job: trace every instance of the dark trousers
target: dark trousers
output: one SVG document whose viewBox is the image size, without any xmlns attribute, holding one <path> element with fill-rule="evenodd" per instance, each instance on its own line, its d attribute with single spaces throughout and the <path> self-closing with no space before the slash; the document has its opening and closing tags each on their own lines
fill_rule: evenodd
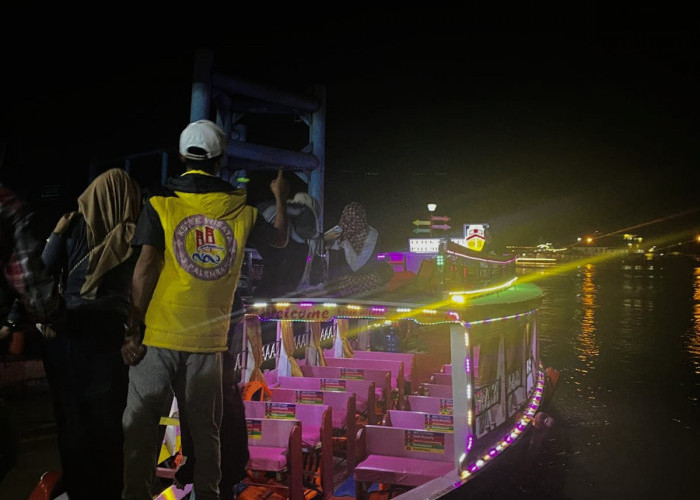
<svg viewBox="0 0 700 500">
<path fill-rule="evenodd" d="M 69 312 L 68 323 L 55 338 L 45 340 L 43 354 L 44 365 L 52 396 L 55 420 L 57 425 L 57 436 L 63 483 L 71 500 L 96 499 L 94 498 L 120 500 L 123 480 L 123 447 L 122 416 L 125 408 L 128 385 L 128 367 L 122 362 L 120 351 L 123 340 L 125 318 L 119 315 L 101 312 Z"/>
<path fill-rule="evenodd" d="M 221 479 L 219 485 L 220 496 L 221 500 L 233 500 L 235 496 L 234 487 L 246 476 L 246 467 L 249 457 L 247 428 L 245 418 L 245 410 L 240 389 L 234 373 L 235 357 L 230 351 L 223 355 L 223 412 L 220 430 L 221 456 Z M 191 435 L 188 429 L 186 412 L 180 412 L 181 443 L 182 452 L 187 458 L 187 469 L 176 475 L 184 484 L 191 482 L 192 467 L 195 460 L 193 451 L 194 447 Z"/>
</svg>

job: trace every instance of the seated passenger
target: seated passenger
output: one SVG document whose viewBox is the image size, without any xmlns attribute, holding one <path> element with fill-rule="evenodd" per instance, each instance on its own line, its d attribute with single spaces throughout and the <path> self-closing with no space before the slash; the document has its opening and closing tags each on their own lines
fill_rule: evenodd
<svg viewBox="0 0 700 500">
<path fill-rule="evenodd" d="M 389 264 L 384 261 L 377 260 L 377 255 L 382 252 L 380 236 L 377 230 L 368 223 L 364 206 L 357 202 L 351 202 L 344 207 L 338 225 L 326 232 L 324 236 L 329 257 L 328 276 L 325 290 L 335 296 L 343 296 L 367 294 L 378 290 L 390 281 L 393 275 L 393 270 Z"/>
</svg>

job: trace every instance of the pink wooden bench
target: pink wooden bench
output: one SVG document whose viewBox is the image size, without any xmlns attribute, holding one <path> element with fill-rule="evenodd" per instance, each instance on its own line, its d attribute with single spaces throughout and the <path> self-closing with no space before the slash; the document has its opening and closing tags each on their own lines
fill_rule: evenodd
<svg viewBox="0 0 700 500">
<path fill-rule="evenodd" d="M 444 398 L 446 397 L 453 398 L 453 390 L 452 385 L 439 384 L 433 383 L 421 383 L 419 390 L 423 395 L 429 396 L 442 397 Z"/>
<path fill-rule="evenodd" d="M 355 468 L 354 475 L 356 490 L 356 500 L 368 500 L 367 488 L 374 482 L 409 489 L 454 471 L 456 480 L 458 477 L 455 466 L 454 447 L 454 438 L 452 433 L 382 426 L 367 425 L 358 431 L 358 454 L 360 461 Z"/>
<path fill-rule="evenodd" d="M 262 472 L 273 472 L 281 476 L 287 488 L 289 500 L 303 500 L 302 453 L 302 426 L 301 421 L 264 418 L 246 418 L 248 430 L 248 445 L 250 456 L 246 466 L 252 473 L 253 477 L 248 480 L 251 484 L 256 484 L 256 474 Z"/>
<path fill-rule="evenodd" d="M 408 391 L 410 394 L 410 384 L 412 381 L 411 375 L 415 370 L 415 353 L 409 353 L 381 352 L 379 351 L 355 350 L 354 353 L 354 359 L 360 359 L 389 360 L 402 361 L 404 365 L 404 379 L 408 386 Z"/>
<path fill-rule="evenodd" d="M 391 371 L 391 389 L 397 389 L 400 401 L 403 402 L 405 385 L 404 380 L 404 365 L 402 361 L 388 360 L 377 360 L 353 358 L 326 358 L 327 366 L 346 368 L 365 369 L 385 369 Z M 392 407 L 392 398 L 390 394 L 384 394 L 382 412 L 384 412 Z"/>
<path fill-rule="evenodd" d="M 446 432 L 454 433 L 454 416 L 451 414 L 448 415 L 444 414 L 405 410 L 389 410 L 385 416 L 383 424 L 389 426 L 412 429 Z"/>
<path fill-rule="evenodd" d="M 356 405 L 356 395 L 352 392 L 320 391 L 315 391 L 311 394 L 304 390 L 274 387 L 270 389 L 272 395 L 271 400 L 280 402 L 297 403 L 301 401 L 308 401 L 304 404 L 326 405 L 332 408 L 332 428 L 335 442 L 340 443 L 334 449 L 334 455 L 346 458 L 347 464 L 347 478 L 351 475 L 356 463 L 355 441 L 357 428 Z"/>
<path fill-rule="evenodd" d="M 407 397 L 407 405 L 409 410 L 429 413 L 446 414 L 453 414 L 453 400 L 451 395 L 447 398 L 431 396 L 409 395 Z"/>
<path fill-rule="evenodd" d="M 391 408 L 391 371 L 380 367 L 372 368 L 348 368 L 336 366 L 319 366 L 305 365 L 299 367 L 305 377 L 336 378 L 354 380 L 367 380 L 375 382 L 377 405 L 384 409 L 388 403 Z M 403 403 L 403 394 L 402 391 L 399 395 L 401 406 Z"/>
<path fill-rule="evenodd" d="M 452 375 L 447 373 L 438 372 L 431 374 L 430 383 L 435 384 L 448 385 L 452 385 Z"/>
<path fill-rule="evenodd" d="M 377 416 L 375 410 L 376 406 L 375 383 L 371 381 L 360 380 L 308 377 L 278 377 L 278 387 L 282 388 L 308 390 L 310 391 L 329 390 L 339 392 L 353 392 L 356 396 L 356 408 L 358 413 L 366 416 L 368 423 L 375 424 L 378 422 Z"/>
<path fill-rule="evenodd" d="M 302 452 L 308 456 L 311 464 L 310 470 L 305 470 L 309 483 L 313 484 L 318 469 L 321 473 L 320 482 L 324 498 L 329 498 L 333 491 L 333 446 L 332 423 L 332 408 L 324 404 L 305 404 L 293 402 L 267 401 L 244 401 L 245 412 L 246 418 L 252 418 L 256 419 L 269 418 L 287 420 L 297 420 L 303 422 L 301 435 L 302 445 Z"/>
</svg>

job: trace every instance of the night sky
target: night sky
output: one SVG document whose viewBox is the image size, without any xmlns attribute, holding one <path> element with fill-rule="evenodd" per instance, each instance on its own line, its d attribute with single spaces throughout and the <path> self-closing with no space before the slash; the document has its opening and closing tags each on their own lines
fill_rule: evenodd
<svg viewBox="0 0 700 500">
<path fill-rule="evenodd" d="M 637 7 L 614 12 L 595 9 L 521 17 L 514 10 L 488 20 L 462 12 L 395 12 L 359 9 L 300 22 L 241 16 L 231 22 L 230 34 L 219 26 L 215 36 L 188 36 L 176 25 L 167 35 L 142 39 L 129 35 L 129 25 L 103 32 L 100 25 L 69 33 L 54 25 L 39 44 L 4 43 L 0 137 L 7 146 L 0 177 L 42 208 L 41 193 L 58 184 L 68 205 L 87 185 L 89 162 L 107 162 L 120 156 L 161 148 L 175 150 L 180 130 L 188 123 L 193 59 L 196 49 L 212 49 L 216 71 L 280 89 L 301 92 L 315 84 L 327 87 L 325 228 L 335 224 L 344 204 L 355 199 L 366 205 L 370 220 L 394 247 L 405 245 L 416 220 L 427 216 L 426 202 L 438 203 L 436 214 L 449 216 L 458 235 L 463 223 L 489 223 L 495 240 L 502 244 L 571 243 L 579 236 L 596 230 L 603 234 L 661 219 L 631 231 L 647 237 L 699 228 L 698 177 L 699 81 L 697 19 L 684 12 Z M 296 123 L 290 131 L 273 122 L 266 130 L 250 127 L 250 142 L 305 146 Z"/>
</svg>

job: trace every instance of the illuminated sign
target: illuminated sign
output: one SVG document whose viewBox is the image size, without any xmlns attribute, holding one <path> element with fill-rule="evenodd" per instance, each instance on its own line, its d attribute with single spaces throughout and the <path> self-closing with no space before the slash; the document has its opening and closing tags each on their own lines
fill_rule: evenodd
<svg viewBox="0 0 700 500">
<path fill-rule="evenodd" d="M 409 251 L 412 253 L 422 254 L 431 253 L 438 253 L 440 238 L 409 238 Z M 466 247 L 464 238 L 451 238 L 449 241 Z"/>
<path fill-rule="evenodd" d="M 490 226 L 487 224 L 464 224 L 464 237 L 466 241 L 466 247 L 475 251 L 481 251 L 486 243 L 486 231 Z"/>
</svg>

